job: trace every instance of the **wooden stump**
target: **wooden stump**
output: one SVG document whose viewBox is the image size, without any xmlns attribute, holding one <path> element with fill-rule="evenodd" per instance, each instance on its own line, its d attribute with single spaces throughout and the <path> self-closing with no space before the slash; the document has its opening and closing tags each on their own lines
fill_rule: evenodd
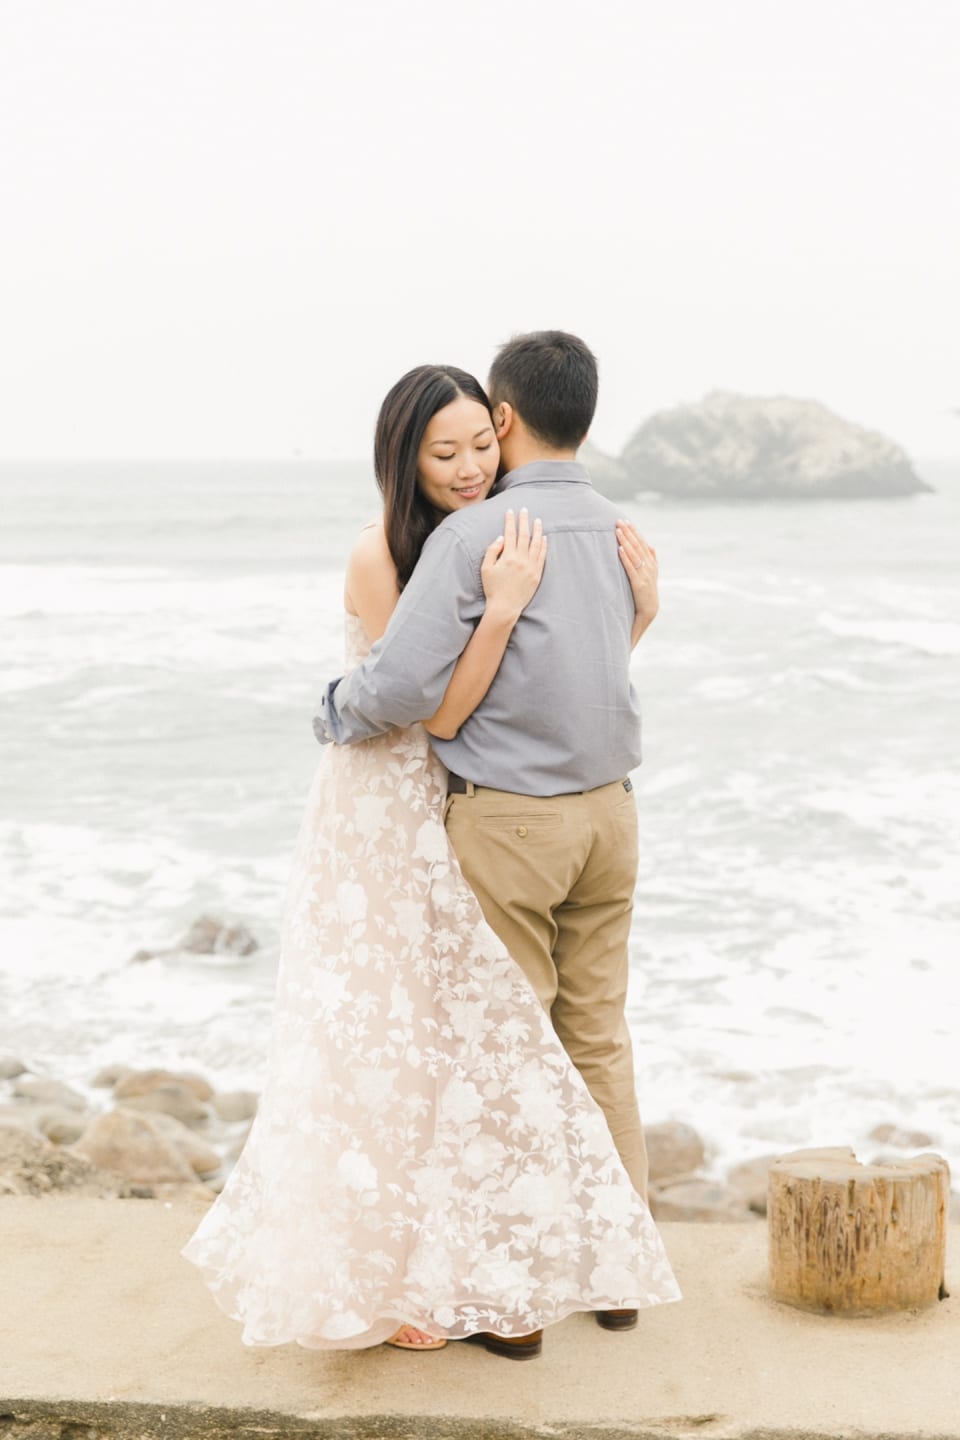
<svg viewBox="0 0 960 1440">
<path fill-rule="evenodd" d="M 950 1190 L 949 1166 L 941 1156 L 927 1154 L 899 1162 L 862 1166 L 850 1149 L 803 1150 L 783 1156 L 770 1167 L 768 1187 L 769 1287 L 774 1299 L 804 1308 L 855 1315 L 927 1305 L 943 1297 L 947 1214 Z"/>
</svg>

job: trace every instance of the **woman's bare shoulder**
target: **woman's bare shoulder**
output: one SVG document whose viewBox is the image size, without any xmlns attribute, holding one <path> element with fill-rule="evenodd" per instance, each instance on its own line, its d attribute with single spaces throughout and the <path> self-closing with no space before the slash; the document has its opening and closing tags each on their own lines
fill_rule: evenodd
<svg viewBox="0 0 960 1440">
<path fill-rule="evenodd" d="M 364 527 L 357 536 L 347 566 L 345 582 L 344 601 L 349 613 L 359 614 L 371 639 L 382 633 L 399 595 L 396 568 L 388 546 L 382 520 Z"/>
<path fill-rule="evenodd" d="M 369 521 L 363 525 L 358 533 L 356 543 L 368 543 L 372 540 L 381 539 L 385 544 L 385 536 L 384 521 L 382 515 Z"/>
<path fill-rule="evenodd" d="M 372 566 L 379 566 L 387 562 L 392 565 L 392 560 L 387 542 L 382 518 L 370 522 L 361 529 L 355 540 L 349 557 L 348 566 L 352 568 L 359 566 L 362 570 Z"/>
</svg>

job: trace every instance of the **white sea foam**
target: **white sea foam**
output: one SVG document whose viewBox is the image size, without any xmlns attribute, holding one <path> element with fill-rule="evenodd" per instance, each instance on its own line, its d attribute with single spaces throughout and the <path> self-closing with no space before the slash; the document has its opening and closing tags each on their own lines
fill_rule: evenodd
<svg viewBox="0 0 960 1440">
<path fill-rule="evenodd" d="M 0 672 L 0 693 L 11 693 L 19 691 L 31 691 L 57 677 L 56 667 L 50 663 L 44 667 L 6 664 Z"/>
<path fill-rule="evenodd" d="M 832 634 L 846 638 L 866 640 L 878 645 L 901 647 L 932 656 L 960 656 L 960 624 L 946 619 L 848 619 L 825 612 L 819 618 L 824 628 Z"/>
</svg>

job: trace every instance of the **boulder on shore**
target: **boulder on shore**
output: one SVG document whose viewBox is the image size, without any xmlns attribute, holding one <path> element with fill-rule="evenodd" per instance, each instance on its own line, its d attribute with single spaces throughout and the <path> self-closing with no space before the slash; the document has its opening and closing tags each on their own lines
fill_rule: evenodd
<svg viewBox="0 0 960 1440">
<path fill-rule="evenodd" d="M 726 1186 L 702 1178 L 695 1178 L 651 1190 L 650 1208 L 654 1218 L 661 1221 L 713 1222 L 717 1223 L 749 1221 L 758 1218 L 747 1207 L 738 1193 Z"/>
<path fill-rule="evenodd" d="M 648 1156 L 650 1182 L 656 1184 L 693 1175 L 703 1166 L 705 1159 L 705 1145 L 699 1134 L 690 1126 L 682 1122 L 671 1121 L 647 1126 L 644 1131 Z"/>
<path fill-rule="evenodd" d="M 67 1192 L 99 1197 L 130 1197 L 145 1193 L 142 1187 L 132 1185 L 119 1174 L 96 1165 L 87 1157 L 58 1146 L 18 1126 L 0 1125 L 0 1194 L 40 1196 L 56 1192 Z"/>
<path fill-rule="evenodd" d="M 875 1126 L 868 1135 L 871 1140 L 905 1150 L 925 1150 L 931 1148 L 936 1142 L 927 1132 L 906 1130 L 892 1123 L 887 1122 Z"/>
<path fill-rule="evenodd" d="M 118 1082 L 134 1072 L 132 1067 L 119 1063 L 114 1063 L 101 1068 L 95 1075 L 89 1083 L 95 1088 L 114 1088 Z"/>
<path fill-rule="evenodd" d="M 118 1109 L 96 1116 L 72 1148 L 73 1153 L 104 1169 L 113 1171 L 134 1181 L 150 1185 L 174 1182 L 192 1182 L 196 1179 L 194 1169 L 155 1117 L 126 1109 Z"/>
<path fill-rule="evenodd" d="M 193 1127 L 205 1124 L 209 1116 L 209 1108 L 198 1100 L 192 1089 L 176 1081 L 159 1082 L 143 1093 L 119 1096 L 125 1107 L 143 1111 L 158 1112 L 171 1116 L 185 1125 Z"/>
<path fill-rule="evenodd" d="M 35 1121 L 36 1129 L 46 1138 L 57 1145 L 70 1145 L 80 1138 L 86 1127 L 86 1119 L 84 1115 L 61 1107 L 53 1107 L 38 1114 Z"/>
<path fill-rule="evenodd" d="M 658 412 L 644 422 L 625 446 L 618 462 L 628 476 L 630 492 L 651 491 L 678 498 L 758 499 L 783 498 L 872 498 L 910 495 L 932 489 L 917 476 L 906 453 L 889 438 L 841 418 L 819 402 L 789 397 L 751 397 L 715 390 L 700 402 Z"/>
<path fill-rule="evenodd" d="M 726 1183 L 729 1189 L 739 1195 L 749 1210 L 758 1215 L 766 1215 L 769 1171 L 772 1164 L 780 1158 L 779 1154 L 768 1154 L 741 1163 L 732 1168 L 727 1174 Z"/>
<path fill-rule="evenodd" d="M 207 954 L 231 953 L 242 956 L 249 955 L 258 949 L 258 943 L 246 926 L 241 923 L 230 924 L 204 915 L 195 922 L 179 947 L 194 953 Z"/>
<path fill-rule="evenodd" d="M 223 1162 L 221 1155 L 186 1126 L 172 1116 L 162 1113 L 157 1113 L 150 1116 L 151 1123 L 171 1142 L 197 1175 L 205 1177 L 215 1174 L 221 1169 Z"/>
<path fill-rule="evenodd" d="M 152 959 L 185 951 L 196 954 L 230 954 L 245 957 L 259 949 L 259 943 L 246 926 L 239 922 L 231 924 L 208 916 L 201 916 L 193 924 L 187 934 L 177 945 L 158 950 L 140 949 L 131 957 L 131 963 L 142 963 Z"/>
<path fill-rule="evenodd" d="M 83 1096 L 58 1080 L 49 1077 L 25 1074 L 15 1080 L 12 1088 L 14 1096 L 27 1100 L 52 1105 L 79 1112 L 86 1110 L 87 1103 Z"/>
<path fill-rule="evenodd" d="M 214 1089 L 205 1078 L 192 1072 L 180 1072 L 157 1068 L 141 1070 L 128 1070 L 114 1083 L 114 1095 L 116 1099 L 128 1099 L 134 1096 L 143 1096 L 165 1084 L 176 1084 L 189 1090 L 201 1102 L 209 1101 L 213 1097 Z"/>
<path fill-rule="evenodd" d="M 242 1090 L 223 1092 L 214 1095 L 211 1103 L 216 1114 L 222 1122 L 230 1124 L 252 1119 L 257 1112 L 259 1097 L 255 1091 Z"/>
</svg>

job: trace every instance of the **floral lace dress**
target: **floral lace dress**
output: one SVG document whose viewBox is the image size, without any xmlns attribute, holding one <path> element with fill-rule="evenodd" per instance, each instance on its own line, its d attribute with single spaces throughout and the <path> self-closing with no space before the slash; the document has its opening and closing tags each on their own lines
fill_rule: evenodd
<svg viewBox="0 0 960 1440">
<path fill-rule="evenodd" d="M 416 725 L 346 748 L 328 747 L 320 760 L 296 849 L 286 908 L 268 1077 L 257 1118 L 228 1182 L 182 1253 L 200 1269 L 219 1306 L 242 1324 L 245 1344 L 345 1349 L 377 1345 L 407 1322 L 438 1336 L 464 1337 L 481 1329 L 515 1337 L 550 1324 L 571 1312 L 657 1304 L 681 1298 L 657 1229 L 619 1161 L 604 1117 L 563 1050 L 533 990 L 486 922 L 456 863 L 443 824 L 446 773 Z M 347 665 L 356 665 L 370 646 L 358 619 L 347 616 Z"/>
</svg>

